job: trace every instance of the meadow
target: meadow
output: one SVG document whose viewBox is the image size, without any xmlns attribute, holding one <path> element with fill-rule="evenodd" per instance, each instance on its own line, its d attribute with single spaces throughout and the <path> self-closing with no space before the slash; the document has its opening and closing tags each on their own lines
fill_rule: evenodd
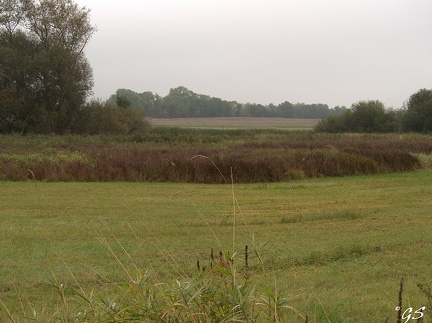
<svg viewBox="0 0 432 323">
<path fill-rule="evenodd" d="M 124 137 L 28 136 L 0 136 L 0 222 L 0 321 L 37 322 L 215 321 L 344 322 L 409 322 L 395 309 L 401 302 L 403 311 L 425 307 L 423 323 L 431 321 L 432 298 L 430 220 L 431 198 L 431 138 L 419 135 L 327 135 L 301 131 L 259 130 L 204 130 L 160 128 L 143 135 Z M 154 165 L 170 167 L 173 178 L 161 177 L 166 168 L 153 169 L 151 178 L 142 177 L 149 171 L 138 172 L 133 165 L 146 162 L 145 156 L 163 156 Z M 90 170 L 108 173 L 110 177 L 88 177 Z M 280 160 L 288 159 L 296 168 L 284 170 Z M 274 169 L 282 168 L 288 175 L 277 177 Z M 277 167 L 265 167 L 271 159 L 278 159 Z M 403 276 L 403 294 L 399 284 Z"/>
<path fill-rule="evenodd" d="M 248 117 L 218 117 L 214 118 L 153 118 L 149 119 L 149 123 L 153 126 L 160 127 L 158 126 L 205 128 L 239 129 L 252 128 L 263 128 L 267 129 L 272 128 L 299 130 L 311 130 L 314 126 L 318 124 L 319 119 L 307 119 L 285 118 L 270 118 Z"/>
<path fill-rule="evenodd" d="M 17 322 L 28 322 L 34 316 L 41 322 L 56 321 L 59 317 L 66 321 L 64 306 L 57 287 L 62 285 L 71 316 L 91 309 L 72 290 L 94 293 L 107 302 L 122 302 L 117 290 L 128 281 L 124 266 L 133 277 L 146 276 L 146 284 L 155 288 L 163 284 L 174 284 L 198 274 L 197 261 L 208 268 L 211 261 L 210 252 L 235 251 L 239 277 L 244 277 L 244 247 L 249 246 L 248 273 L 258 295 L 276 295 L 312 322 L 375 322 L 396 321 L 400 278 L 405 276 L 403 307 L 417 309 L 430 304 L 431 299 L 417 287 L 418 283 L 431 287 L 431 264 L 432 259 L 430 233 L 432 229 L 430 217 L 432 186 L 430 169 L 410 173 L 334 178 L 304 179 L 282 183 L 218 185 L 179 183 L 93 183 L 4 182 L 0 182 L 1 234 L 0 298 Z M 282 321 L 305 322 L 302 318 L 289 311 Z M 233 192 L 237 203 L 233 209 Z M 426 321 L 430 320 L 429 306 Z M 6 314 L 3 308 L 1 314 L 4 319 Z"/>
</svg>

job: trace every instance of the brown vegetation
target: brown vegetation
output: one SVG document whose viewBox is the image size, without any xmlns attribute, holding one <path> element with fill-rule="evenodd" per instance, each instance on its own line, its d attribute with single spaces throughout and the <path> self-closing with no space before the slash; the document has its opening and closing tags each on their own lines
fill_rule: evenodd
<svg viewBox="0 0 432 323">
<path fill-rule="evenodd" d="M 308 140 L 276 141 L 253 141 L 226 147 L 204 148 L 178 146 L 144 147 L 139 145 L 105 144 L 106 145 L 82 144 L 63 146 L 50 150 L 51 155 L 25 154 L 0 154 L 0 178 L 8 180 L 25 180 L 33 177 L 38 180 L 57 181 L 125 181 L 221 183 L 229 181 L 232 172 L 235 182 L 269 182 L 282 181 L 307 177 L 338 176 L 384 173 L 415 170 L 421 168 L 423 164 L 412 153 L 429 153 L 432 146 L 432 139 L 428 137 L 406 138 L 387 137 L 383 136 L 375 139 L 360 138 L 347 136 L 334 139 L 318 138 L 313 136 Z"/>
</svg>

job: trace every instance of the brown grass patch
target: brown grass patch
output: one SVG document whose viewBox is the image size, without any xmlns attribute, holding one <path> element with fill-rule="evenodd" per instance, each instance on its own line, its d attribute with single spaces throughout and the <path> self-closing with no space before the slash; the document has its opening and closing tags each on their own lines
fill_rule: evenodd
<svg viewBox="0 0 432 323">
<path fill-rule="evenodd" d="M 118 138 L 114 141 L 108 137 L 94 138 L 80 137 L 60 138 L 56 137 L 26 138 L 26 145 L 15 137 L 3 138 L 8 144 L 0 155 L 0 180 L 26 180 L 30 178 L 51 181 L 123 181 L 222 183 L 230 179 L 232 171 L 235 182 L 275 182 L 307 177 L 340 176 L 410 171 L 429 166 L 420 160 L 419 156 L 430 156 L 432 141 L 431 136 L 393 136 L 387 135 L 359 136 L 339 135 L 335 136 L 323 135 L 305 131 L 257 130 L 206 130 L 160 127 L 145 135 Z M 269 133 L 278 131 L 279 139 L 274 140 Z M 52 141 L 48 148 L 45 138 Z M 193 158 L 199 154 L 207 158 Z M 260 136 L 265 136 L 266 140 L 259 140 Z M 62 143 L 54 141 L 62 139 Z"/>
</svg>

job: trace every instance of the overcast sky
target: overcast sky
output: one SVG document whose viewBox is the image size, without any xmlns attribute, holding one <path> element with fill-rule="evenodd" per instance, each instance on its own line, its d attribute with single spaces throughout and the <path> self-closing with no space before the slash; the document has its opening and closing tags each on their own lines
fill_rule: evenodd
<svg viewBox="0 0 432 323">
<path fill-rule="evenodd" d="M 91 22 L 98 28 L 87 47 L 86 54 L 93 69 L 95 82 L 94 95 L 105 100 L 119 88 L 126 88 L 138 92 L 150 91 L 165 96 L 172 87 L 183 86 L 197 93 L 245 103 L 278 104 L 284 101 L 307 103 L 323 103 L 333 107 L 337 105 L 349 107 L 360 100 L 380 100 L 388 107 L 399 108 L 409 96 L 422 88 L 432 89 L 432 0 L 125 0 L 75 0 L 78 4 L 91 9 Z"/>
</svg>

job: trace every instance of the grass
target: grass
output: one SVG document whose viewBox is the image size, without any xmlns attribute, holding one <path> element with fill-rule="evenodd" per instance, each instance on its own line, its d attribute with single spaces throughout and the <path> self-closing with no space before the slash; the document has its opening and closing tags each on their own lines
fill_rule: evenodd
<svg viewBox="0 0 432 323">
<path fill-rule="evenodd" d="M 432 229 L 431 213 L 432 171 L 423 170 L 418 172 L 338 178 L 318 178 L 279 183 L 237 184 L 234 193 L 238 201 L 234 249 L 239 251 L 238 267 L 243 267 L 241 252 L 247 244 L 251 250 L 258 249 L 261 260 L 252 251 L 249 256 L 248 272 L 261 294 L 276 295 L 281 292 L 281 298 L 303 315 L 307 314 L 311 322 L 382 322 L 396 319 L 400 277 L 404 276 L 404 306 L 416 309 L 428 305 L 427 287 L 432 285 L 430 264 L 432 260 L 430 233 Z M 26 323 L 23 311 L 30 317 L 34 307 L 42 323 L 64 312 L 63 299 L 67 300 L 67 307 L 73 315 L 79 300 L 72 291 L 81 288 L 89 294 L 91 290 L 107 302 L 124 282 L 125 272 L 113 255 L 133 274 L 136 265 L 153 286 L 170 285 L 184 275 L 178 269 L 189 275 L 196 275 L 197 258 L 202 266 L 210 266 L 210 250 L 233 250 L 232 193 L 228 185 L 216 185 L 177 183 L 54 183 L 29 181 L 11 182 L 0 182 L 0 300 Z M 0 319 L 7 317 L 3 308 L 0 312 Z M 422 292 L 416 284 L 425 286 Z"/>
<path fill-rule="evenodd" d="M 256 129 L 268 129 L 301 130 L 312 130 L 312 128 L 318 124 L 319 119 L 305 119 L 283 118 L 268 118 L 246 117 L 221 117 L 217 118 L 151 118 L 149 121 L 152 126 L 161 126 L 193 128 L 210 129 L 243 129 L 247 128 Z"/>
</svg>

